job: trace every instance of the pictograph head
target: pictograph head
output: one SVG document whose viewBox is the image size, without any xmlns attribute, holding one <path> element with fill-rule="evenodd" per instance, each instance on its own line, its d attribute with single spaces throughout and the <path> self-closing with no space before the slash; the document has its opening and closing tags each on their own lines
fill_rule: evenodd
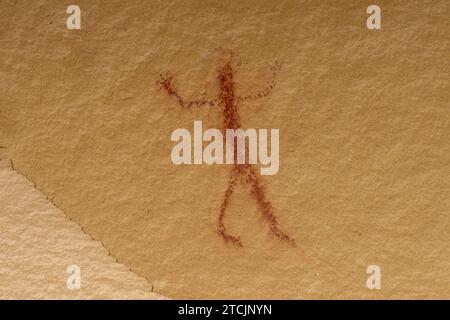
<svg viewBox="0 0 450 320">
<path fill-rule="evenodd" d="M 215 51 L 217 52 L 218 59 L 217 60 L 217 64 L 219 69 L 223 68 L 225 66 L 230 67 L 234 70 L 238 68 L 242 63 L 242 58 L 237 54 L 230 49 L 222 47 L 218 47 Z"/>
</svg>

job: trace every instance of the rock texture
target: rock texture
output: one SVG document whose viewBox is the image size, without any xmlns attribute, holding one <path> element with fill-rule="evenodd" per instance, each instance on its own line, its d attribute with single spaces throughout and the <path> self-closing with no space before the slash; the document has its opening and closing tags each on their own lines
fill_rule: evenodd
<svg viewBox="0 0 450 320">
<path fill-rule="evenodd" d="M 98 241 L 93 240 L 75 223 L 71 221 L 42 194 L 34 188 L 34 184 L 13 170 L 4 150 L 0 149 L 0 293 L 0 299 L 162 299 L 160 295 L 152 292 L 153 287 L 146 279 L 137 276 L 124 265 L 118 263 Z M 66 282 L 70 275 L 66 273 L 67 267 L 76 264 L 81 270 L 81 285 L 79 289 L 68 289 Z"/>
<path fill-rule="evenodd" d="M 449 15 L 449 0 L 376 1 L 382 10 L 382 31 L 366 29 L 367 1 L 250 0 L 246 1 L 197 0 L 131 1 L 75 1 L 81 8 L 81 30 L 66 30 L 66 1 L 48 0 L 33 1 L 3 0 L 0 17 L 0 145 L 7 147 L 16 170 L 22 174 L 94 239 L 102 242 L 112 256 L 155 286 L 155 291 L 174 298 L 450 298 L 449 212 L 450 208 Z M 238 105 L 243 128 L 280 128 L 280 170 L 277 175 L 262 178 L 278 219 L 287 234 L 296 239 L 296 249 L 275 240 L 245 188 L 237 188 L 230 202 L 225 223 L 231 232 L 241 235 L 244 247 L 229 246 L 217 234 L 217 219 L 231 169 L 226 166 L 174 166 L 170 159 L 172 130 L 192 127 L 193 121 L 202 119 L 205 127 L 221 128 L 221 109 L 205 107 L 184 110 L 156 84 L 162 72 L 172 71 L 175 86 L 186 99 L 213 98 L 218 95 L 216 71 L 219 47 L 232 50 L 242 60 L 235 76 L 237 94 L 246 95 L 264 87 L 270 80 L 270 67 L 277 61 L 282 65 L 272 95 Z M 366 289 L 366 268 L 373 263 L 382 267 L 382 290 Z M 2 184 L 2 199 L 25 196 Z M 1 261 L 10 270 L 22 268 L 13 261 Z M 57 265 L 58 271 L 64 277 L 64 266 Z M 43 254 L 52 250 L 42 246 Z"/>
</svg>

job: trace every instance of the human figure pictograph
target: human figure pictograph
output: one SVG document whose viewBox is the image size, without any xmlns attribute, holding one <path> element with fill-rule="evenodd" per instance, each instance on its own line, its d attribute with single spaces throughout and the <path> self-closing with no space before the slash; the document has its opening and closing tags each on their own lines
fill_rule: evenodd
<svg viewBox="0 0 450 320">
<path fill-rule="evenodd" d="M 182 108 L 189 109 L 193 107 L 209 106 L 210 107 L 219 106 L 223 116 L 223 133 L 227 129 L 236 129 L 241 128 L 241 122 L 238 110 L 240 103 L 247 100 L 252 100 L 268 96 L 272 93 L 274 87 L 277 74 L 281 67 L 277 62 L 271 69 L 271 80 L 267 87 L 263 90 L 246 96 L 240 96 L 236 95 L 234 78 L 235 74 L 235 69 L 232 64 L 236 62 L 236 56 L 230 50 L 221 50 L 222 52 L 217 67 L 217 82 L 219 90 L 219 94 L 217 98 L 211 100 L 203 99 L 188 101 L 184 99 L 174 88 L 174 80 L 173 76 L 170 72 L 166 72 L 160 75 L 159 85 L 170 96 L 174 97 L 177 102 Z M 249 194 L 256 202 L 259 211 L 268 223 L 272 234 L 278 239 L 294 246 L 296 241 L 281 230 L 271 202 L 267 198 L 264 186 L 261 178 L 257 173 L 254 165 L 248 164 L 238 164 L 235 162 L 231 169 L 229 180 L 220 209 L 218 220 L 218 234 L 227 242 L 242 246 L 242 242 L 239 236 L 230 234 L 227 230 L 224 223 L 225 216 L 232 196 L 236 186 L 240 182 L 245 186 L 249 188 Z M 236 152 L 236 143 L 234 146 Z"/>
</svg>

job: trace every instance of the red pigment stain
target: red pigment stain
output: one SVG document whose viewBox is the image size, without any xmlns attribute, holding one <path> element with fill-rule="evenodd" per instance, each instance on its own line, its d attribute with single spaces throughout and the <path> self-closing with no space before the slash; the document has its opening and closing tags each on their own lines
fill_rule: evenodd
<svg viewBox="0 0 450 320">
<path fill-rule="evenodd" d="M 223 133 L 227 129 L 236 129 L 241 128 L 241 123 L 238 111 L 238 103 L 247 100 L 252 100 L 265 97 L 271 94 L 275 84 L 276 75 L 279 70 L 279 65 L 277 64 L 271 69 L 272 73 L 272 80 L 267 88 L 255 94 L 242 97 L 236 95 L 234 77 L 235 71 L 232 66 L 234 54 L 230 51 L 222 50 L 222 59 L 219 61 L 217 71 L 217 81 L 219 88 L 219 95 L 217 99 L 209 100 L 202 100 L 186 101 L 175 90 L 173 84 L 173 76 L 169 73 L 162 74 L 159 83 L 161 87 L 166 93 L 175 98 L 180 106 L 188 109 L 194 106 L 220 106 L 223 116 Z M 218 235 L 227 241 L 242 247 L 242 242 L 239 236 L 233 235 L 228 232 L 225 226 L 224 221 L 228 207 L 236 185 L 240 182 L 249 188 L 249 194 L 255 201 L 260 212 L 269 225 L 271 233 L 278 239 L 295 247 L 295 240 L 287 235 L 280 229 L 277 218 L 271 203 L 268 199 L 260 176 L 256 173 L 255 166 L 248 164 L 236 164 L 236 160 L 230 172 L 229 180 L 220 209 L 218 220 Z M 237 146 L 235 143 L 235 158 L 237 155 Z M 224 144 L 226 142 L 224 133 Z"/>
</svg>

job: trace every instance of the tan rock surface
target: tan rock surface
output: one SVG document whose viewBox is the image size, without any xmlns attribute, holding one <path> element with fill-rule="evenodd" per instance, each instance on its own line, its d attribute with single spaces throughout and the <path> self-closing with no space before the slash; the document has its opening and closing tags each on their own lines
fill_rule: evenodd
<svg viewBox="0 0 450 320">
<path fill-rule="evenodd" d="M 102 241 L 112 255 L 139 275 L 151 279 L 157 292 L 176 298 L 419 298 L 450 297 L 449 214 L 450 210 L 449 1 L 376 1 L 382 9 L 382 31 L 371 31 L 366 28 L 367 1 L 303 1 L 299 0 L 205 1 L 76 1 L 82 12 L 82 30 L 65 29 L 67 1 L 4 1 L 0 13 L 0 145 L 7 147 L 17 169 L 96 240 Z M 203 120 L 205 126 L 219 128 L 222 122 L 219 108 L 182 109 L 155 84 L 162 71 L 170 70 L 181 93 L 188 98 L 217 96 L 216 67 L 218 46 L 232 50 L 243 59 L 236 75 L 236 92 L 243 95 L 267 84 L 270 66 L 277 60 L 282 66 L 273 95 L 239 105 L 244 128 L 280 128 L 280 173 L 263 179 L 281 225 L 297 242 L 297 248 L 289 248 L 273 238 L 248 193 L 241 187 L 235 191 L 226 220 L 229 230 L 242 236 L 244 248 L 228 246 L 217 235 L 217 218 L 231 168 L 223 166 L 175 166 L 170 162 L 171 132 L 177 128 L 192 128 L 193 120 Z M 368 291 L 366 268 L 373 263 L 382 269 L 382 290 Z"/>
<path fill-rule="evenodd" d="M 77 224 L 71 221 L 42 194 L 34 188 L 33 183 L 12 170 L 4 150 L 0 148 L 0 299 L 161 299 L 160 295 L 152 292 L 152 285 L 145 279 L 136 275 L 125 266 L 116 262 L 100 242 L 92 240 Z M 77 265 L 81 272 L 81 289 L 68 289 L 66 282 L 69 276 L 65 271 L 69 265 Z"/>
</svg>

